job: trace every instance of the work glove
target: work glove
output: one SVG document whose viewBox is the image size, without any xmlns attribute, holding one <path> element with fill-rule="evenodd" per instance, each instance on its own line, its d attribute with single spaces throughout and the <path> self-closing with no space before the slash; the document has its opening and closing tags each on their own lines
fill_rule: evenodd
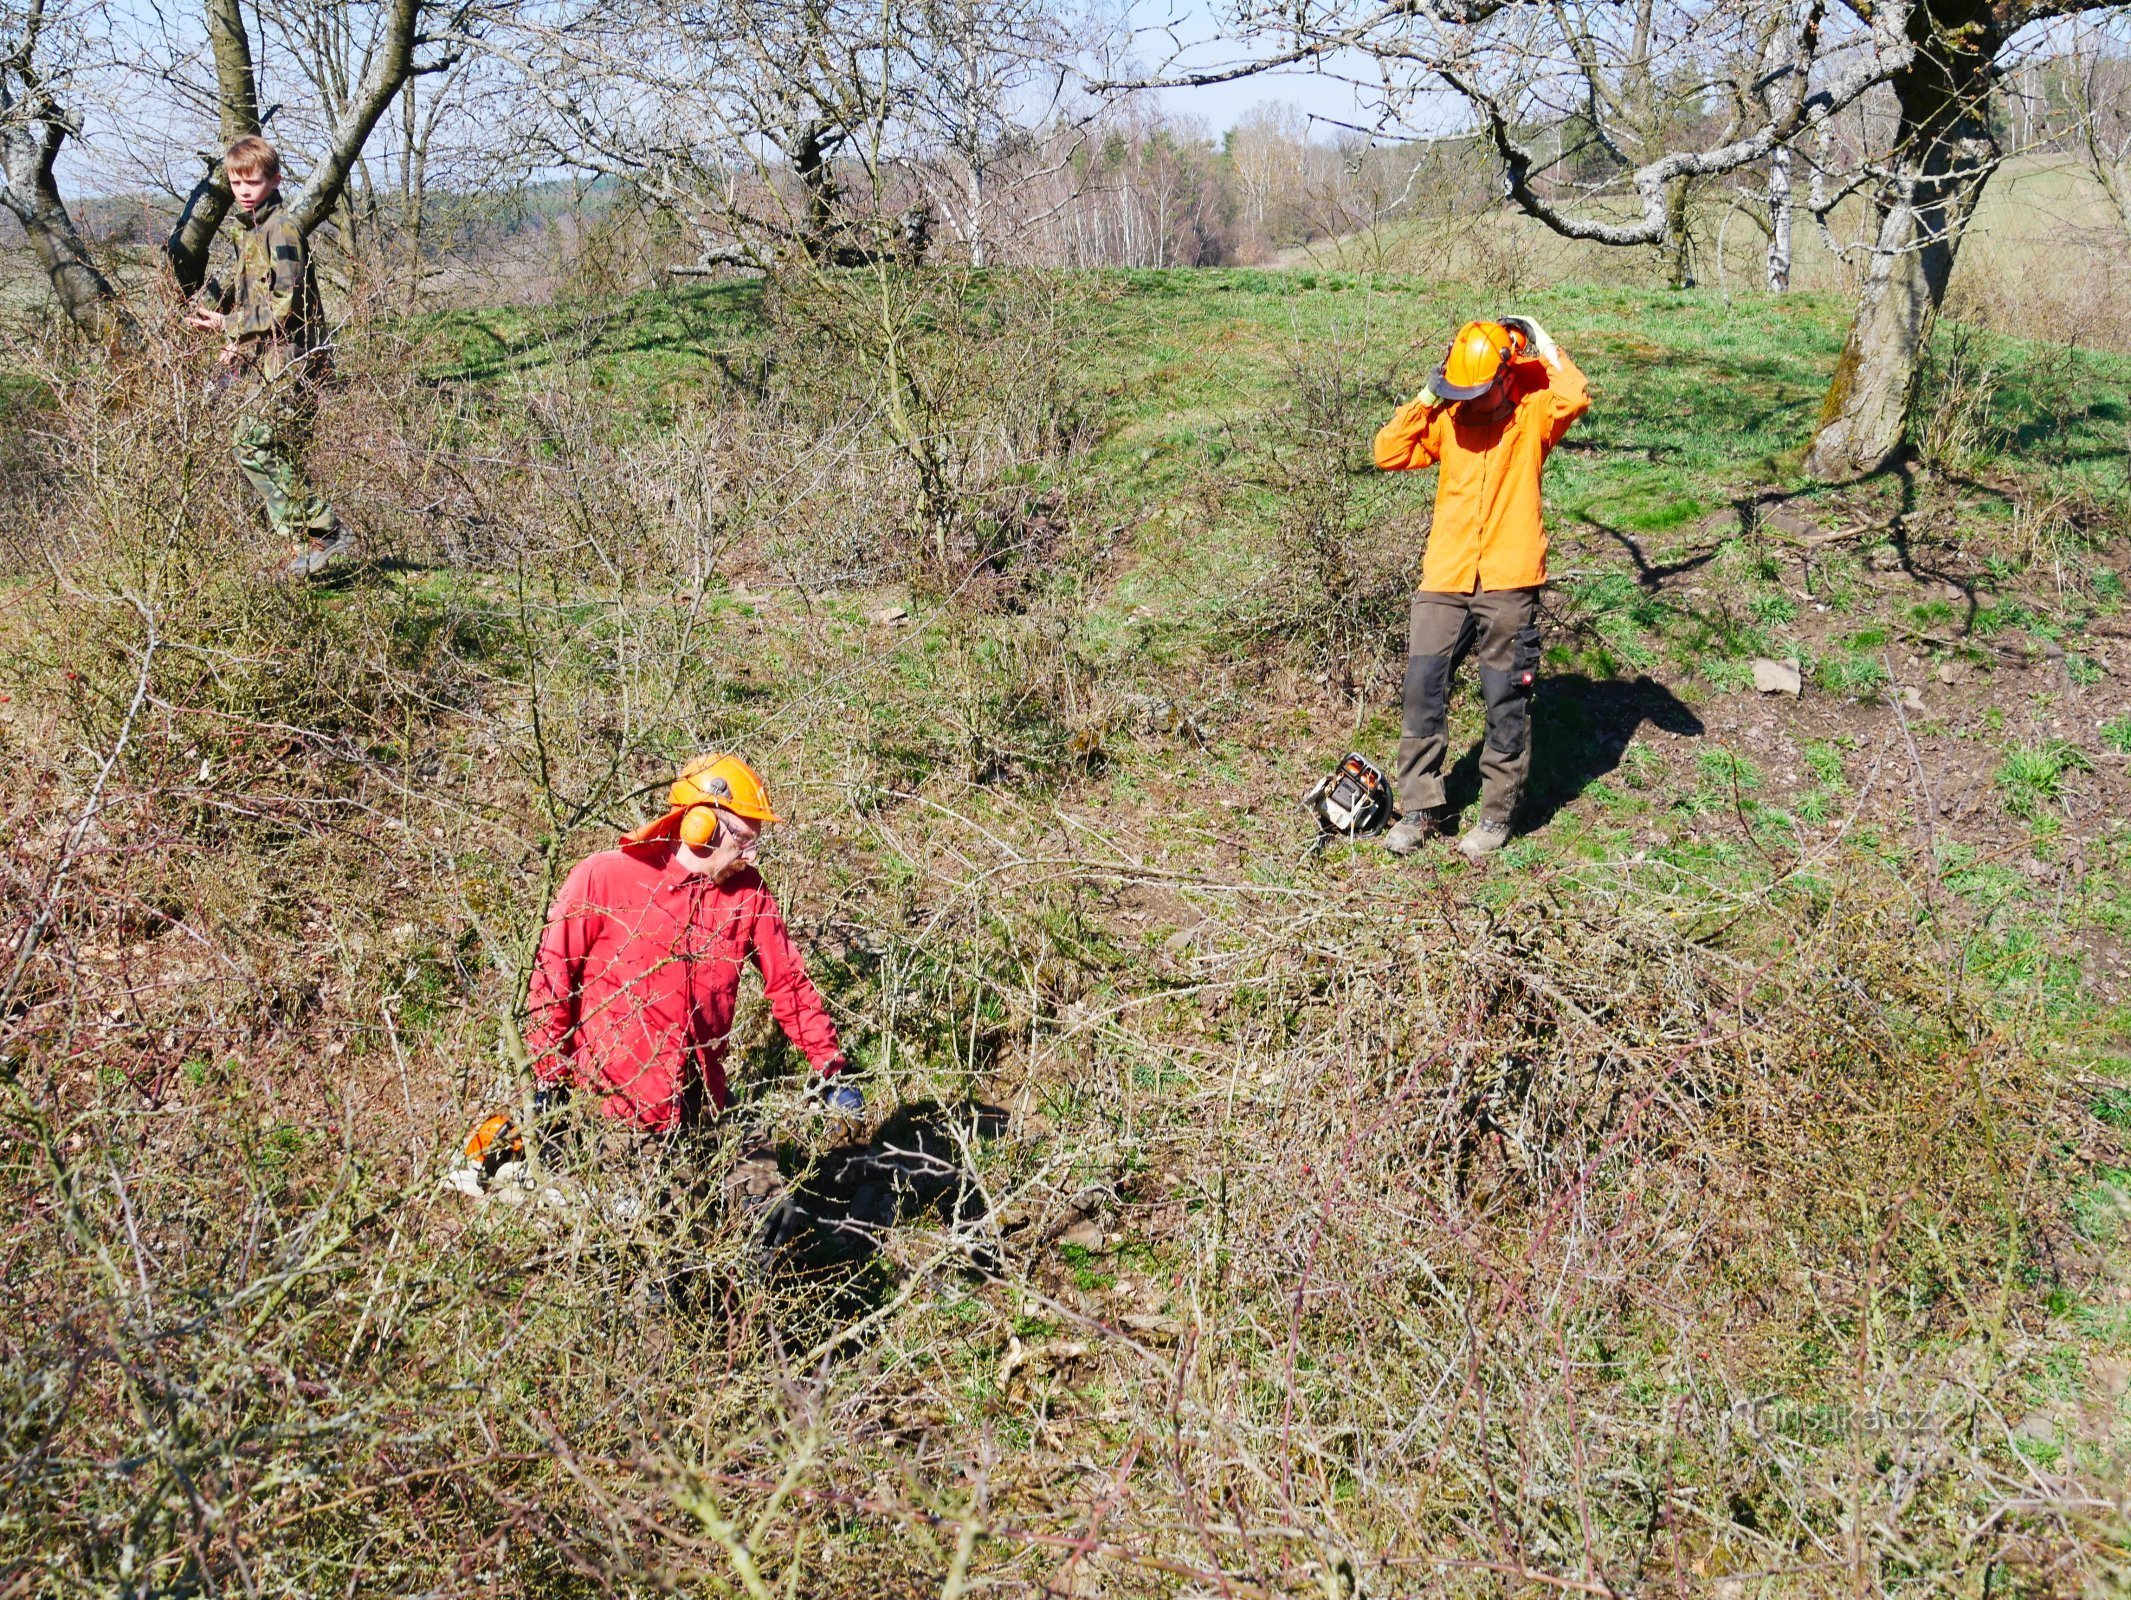
<svg viewBox="0 0 2131 1600">
<path fill-rule="evenodd" d="M 865 1109 L 865 1100 L 862 1090 L 854 1083 L 842 1076 L 818 1078 L 816 1092 L 825 1110 L 834 1115 L 854 1117 L 862 1115 Z"/>
<path fill-rule="evenodd" d="M 1440 407 L 1445 401 L 1432 390 L 1432 377 L 1421 389 L 1415 397 L 1416 401 L 1428 408 Z"/>
<path fill-rule="evenodd" d="M 1522 330 L 1530 347 L 1551 367 L 1559 367 L 1560 348 L 1543 327 L 1534 319 L 1518 316 L 1505 316 L 1501 320 L 1505 327 Z"/>
</svg>

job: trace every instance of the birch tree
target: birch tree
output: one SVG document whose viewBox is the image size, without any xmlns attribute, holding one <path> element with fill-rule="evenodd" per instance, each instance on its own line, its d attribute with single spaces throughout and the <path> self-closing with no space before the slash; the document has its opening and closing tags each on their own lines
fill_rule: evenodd
<svg viewBox="0 0 2131 1600">
<path fill-rule="evenodd" d="M 927 183 L 928 198 L 943 214 L 972 267 L 989 265 L 998 224 L 998 188 L 1033 178 L 1031 158 L 1054 118 L 1069 79 L 1072 49 L 1062 17 L 1042 0 L 921 0 L 912 16 L 917 29 L 907 37 L 918 67 L 913 77 L 912 131 L 921 148 L 929 145 L 933 153 L 920 166 L 945 180 Z"/>
</svg>

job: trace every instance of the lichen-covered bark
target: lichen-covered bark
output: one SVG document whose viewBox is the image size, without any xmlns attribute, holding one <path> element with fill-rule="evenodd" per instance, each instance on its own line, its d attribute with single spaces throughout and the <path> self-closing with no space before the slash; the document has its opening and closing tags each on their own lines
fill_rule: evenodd
<svg viewBox="0 0 2131 1600">
<path fill-rule="evenodd" d="M 1668 268 L 1668 287 L 1678 290 L 1693 287 L 1690 197 L 1690 180 L 1680 179 L 1672 184 L 1667 200 L 1667 228 L 1669 249 Z"/>
<path fill-rule="evenodd" d="M 73 123 L 66 113 L 46 97 L 30 63 L 30 45 L 25 43 L 7 68 L 16 82 L 0 84 L 0 112 L 14 112 L 13 116 L 0 116 L 0 201 L 22 227 L 55 298 L 70 322 L 86 333 L 104 338 L 122 329 L 128 320 L 118 302 L 114 285 L 97 266 L 64 200 L 56 176 L 57 157 Z"/>
<path fill-rule="evenodd" d="M 205 8 L 216 71 L 221 136 L 225 144 L 245 135 L 261 132 L 255 68 L 239 0 L 210 0 Z M 189 297 L 203 284 L 215 237 L 234 199 L 218 159 L 190 192 L 179 218 L 165 242 L 165 255 L 181 293 Z"/>
<path fill-rule="evenodd" d="M 26 193 L 12 182 L 5 186 L 8 206 L 22 226 L 57 301 L 70 322 L 85 333 L 106 338 L 122 329 L 128 320 L 118 304 L 114 286 L 95 263 L 66 206 L 48 168 L 38 174 Z"/>
<path fill-rule="evenodd" d="M 1985 184 L 2002 157 L 1990 128 L 1991 61 L 2001 43 L 1990 7 L 1981 0 L 1938 0 L 1912 12 L 1908 29 L 1917 48 L 1914 64 L 1891 82 L 1900 112 L 1889 180 L 1879 193 L 1880 224 L 1853 321 L 1829 388 L 1804 467 L 1822 479 L 1848 478 L 1880 469 L 1901 449 L 1922 354 L 1949 282 L 1961 239 Z"/>
<path fill-rule="evenodd" d="M 9 34 L 0 40 L 0 204 L 17 218 L 63 312 L 75 326 L 92 335 L 109 337 L 130 321 L 119 304 L 114 285 L 97 266 L 64 200 L 55 170 L 65 140 L 79 127 L 44 70 L 41 47 L 47 18 L 43 0 L 30 0 L 28 6 L 8 18 Z"/>
</svg>

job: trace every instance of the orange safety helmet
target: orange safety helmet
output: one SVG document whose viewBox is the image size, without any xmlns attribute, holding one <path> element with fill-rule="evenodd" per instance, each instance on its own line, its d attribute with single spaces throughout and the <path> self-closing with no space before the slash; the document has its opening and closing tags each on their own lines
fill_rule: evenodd
<svg viewBox="0 0 2131 1600">
<path fill-rule="evenodd" d="M 1505 363 L 1523 356 L 1525 342 L 1522 332 L 1494 321 L 1471 321 L 1459 329 L 1443 361 L 1436 369 L 1428 387 L 1445 401 L 1471 401 L 1486 395 Z"/>
<path fill-rule="evenodd" d="M 624 846 L 674 838 L 700 849 L 717 837 L 716 813 L 721 810 L 768 825 L 783 821 L 771 809 L 761 777 L 744 761 L 734 756 L 707 754 L 687 762 L 668 792 L 669 811 L 658 819 L 622 836 Z"/>
</svg>

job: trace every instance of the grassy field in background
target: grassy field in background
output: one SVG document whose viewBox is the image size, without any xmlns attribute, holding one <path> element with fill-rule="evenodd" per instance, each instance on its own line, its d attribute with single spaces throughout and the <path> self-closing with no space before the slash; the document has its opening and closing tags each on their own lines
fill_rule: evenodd
<svg viewBox="0 0 2131 1600">
<path fill-rule="evenodd" d="M 2024 157 L 2008 162 L 1994 176 L 1965 235 L 1948 299 L 1954 312 L 2003 333 L 2122 349 L 2126 340 L 2124 310 L 2131 282 L 2125 271 L 2123 222 L 2085 167 L 2069 159 Z M 1521 288 L 1622 281 L 1648 286 L 1667 282 L 1670 260 L 1655 247 L 1620 249 L 1561 237 L 1536 220 L 1504 209 L 1485 216 L 1402 222 L 1293 248 L 1280 257 L 1286 267 L 1434 272 L 1469 279 L 1489 276 Z M 1693 213 L 1691 269 L 1700 288 L 1752 304 L 1764 283 L 1767 239 L 1744 206 L 1730 207 L 1723 198 L 1704 198 Z M 1832 211 L 1826 236 L 1801 208 L 1794 228 L 1792 286 L 1797 291 L 1843 297 L 1854 291 L 1867 208 L 1853 197 Z M 1852 255 L 1845 261 L 1829 248 L 1829 239 Z"/>
</svg>

